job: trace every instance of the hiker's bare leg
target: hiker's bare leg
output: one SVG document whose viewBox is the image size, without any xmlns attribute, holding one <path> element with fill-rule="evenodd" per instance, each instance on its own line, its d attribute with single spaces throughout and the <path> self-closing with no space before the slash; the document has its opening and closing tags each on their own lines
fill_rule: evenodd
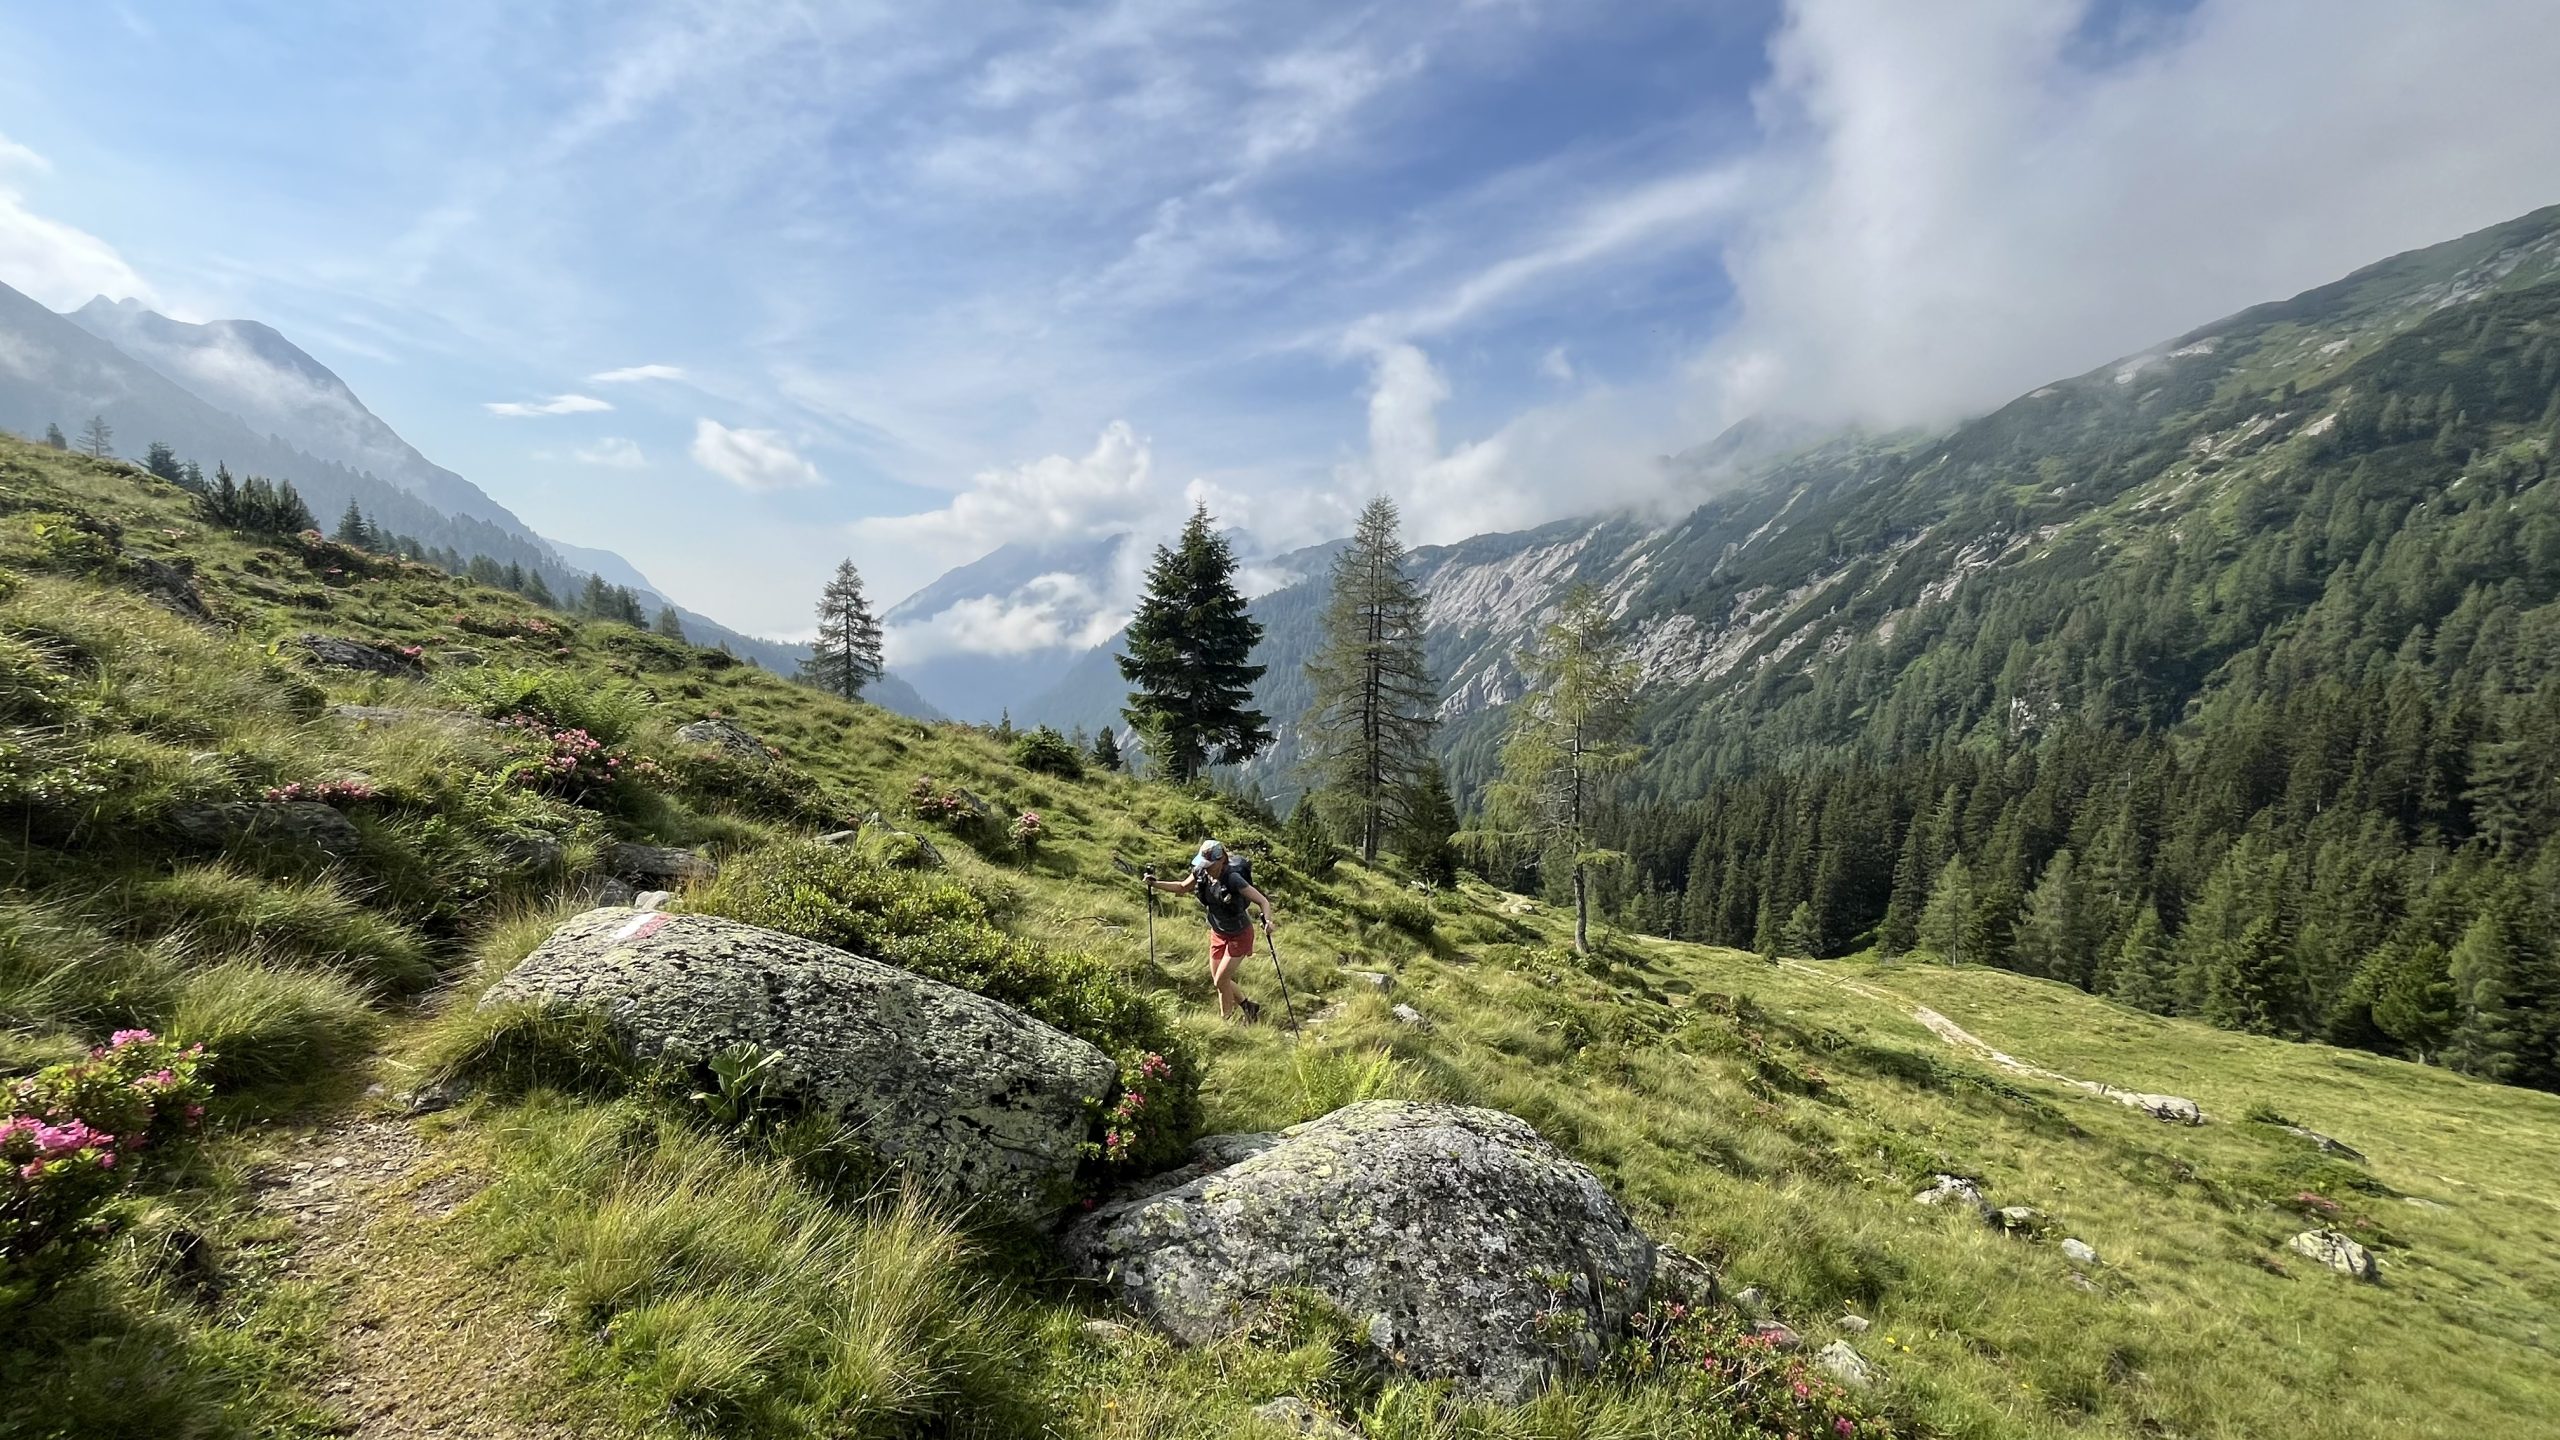
<svg viewBox="0 0 2560 1440">
<path fill-rule="evenodd" d="M 1233 1018 L 1241 1006 L 1242 998 L 1235 979 L 1242 957 L 1232 954 L 1214 955 L 1211 962 L 1211 978 L 1219 997 L 1222 1017 Z"/>
</svg>

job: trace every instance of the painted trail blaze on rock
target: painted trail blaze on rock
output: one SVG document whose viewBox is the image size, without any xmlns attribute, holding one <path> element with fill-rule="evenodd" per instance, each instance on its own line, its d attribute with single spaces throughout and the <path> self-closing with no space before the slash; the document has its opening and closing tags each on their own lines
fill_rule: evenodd
<svg viewBox="0 0 2560 1440">
<path fill-rule="evenodd" d="M 791 1100 L 844 1123 L 882 1159 L 902 1167 L 939 1193 L 1021 1217 L 1053 1209 L 1071 1184 L 1090 1121 L 1086 1099 L 1110 1094 L 1117 1068 L 1101 1051 L 998 1002 L 815 942 L 718 917 L 653 913 L 612 906 L 569 919 L 481 1003 L 529 1002 L 605 1010 L 635 1054 L 690 1061 L 742 1041 L 781 1054 L 777 1087 Z"/>
<path fill-rule="evenodd" d="M 1590 1367 L 1643 1301 L 1654 1269 L 1654 1249 L 1590 1172 L 1561 1154 L 1518 1117 L 1482 1108 L 1373 1100 L 1271 1136 L 1215 1137 L 1198 1148 L 1203 1160 L 1169 1186 L 1144 1184 L 1079 1221 L 1065 1236 L 1066 1255 L 1085 1273 L 1104 1280 L 1181 1342 L 1201 1343 L 1248 1324 L 1265 1298 L 1288 1287 L 1314 1291 L 1362 1324 L 1380 1351 L 1418 1376 L 1453 1379 L 1469 1395 L 1515 1401 L 1534 1393 L 1567 1364 Z"/>
</svg>

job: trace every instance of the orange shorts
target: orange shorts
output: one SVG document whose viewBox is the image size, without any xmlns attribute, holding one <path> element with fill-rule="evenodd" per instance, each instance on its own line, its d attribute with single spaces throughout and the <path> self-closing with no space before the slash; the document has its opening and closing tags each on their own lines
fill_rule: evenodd
<svg viewBox="0 0 2560 1440">
<path fill-rule="evenodd" d="M 1210 957 L 1213 965 L 1224 959 L 1250 957 L 1254 952 L 1254 931 L 1248 930 L 1232 934 L 1211 930 L 1210 935 Z"/>
</svg>

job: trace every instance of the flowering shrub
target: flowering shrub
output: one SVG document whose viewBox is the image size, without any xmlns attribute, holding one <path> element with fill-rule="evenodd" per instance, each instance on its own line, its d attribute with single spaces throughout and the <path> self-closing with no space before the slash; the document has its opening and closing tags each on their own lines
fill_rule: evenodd
<svg viewBox="0 0 2560 1440">
<path fill-rule="evenodd" d="M 1012 838 L 1021 851 L 1026 862 L 1032 859 L 1039 844 L 1046 834 L 1044 823 L 1036 812 L 1024 811 L 1013 824 L 1011 831 Z"/>
<path fill-rule="evenodd" d="M 908 794 L 909 808 L 917 818 L 964 830 L 980 822 L 984 817 L 984 809 L 959 787 L 947 787 L 930 775 L 919 775 L 911 783 Z"/>
<path fill-rule="evenodd" d="M 209 1089 L 198 1075 L 205 1058 L 201 1046 L 180 1047 L 145 1030 L 125 1030 L 84 1056 L 11 1083 L 0 1106 L 0 1299 L 45 1289 L 75 1268 L 109 1226 L 96 1214 L 130 1176 L 133 1156 L 200 1123 Z"/>
<path fill-rule="evenodd" d="M 359 781 L 317 780 L 308 782 L 296 781 L 268 788 L 261 793 L 267 802 L 313 801 L 338 806 L 357 804 L 377 799 L 379 793 L 371 786 Z"/>
<path fill-rule="evenodd" d="M 654 761 L 600 741 L 583 728 L 558 726 L 533 714 L 517 714 L 501 722 L 503 734 L 522 757 L 506 770 L 511 783 L 580 803 L 612 794 L 620 788 L 655 779 L 662 772 Z"/>
<path fill-rule="evenodd" d="M 1633 1320 L 1631 1338 L 1621 1346 L 1613 1367 L 1625 1373 L 1694 1388 L 1701 1405 L 1712 1405 L 1763 1434 L 1887 1440 L 1898 1433 L 1886 1417 L 1869 1413 L 1851 1393 L 1803 1357 L 1780 1350 L 1777 1336 L 1753 1332 L 1729 1312 L 1674 1302 L 1656 1302 Z"/>
<path fill-rule="evenodd" d="M 1125 1082 L 1119 1099 L 1102 1116 L 1104 1127 L 1100 1142 L 1087 1144 L 1086 1154 L 1112 1167 L 1126 1166 L 1135 1157 L 1152 1156 L 1163 1149 L 1168 1138 L 1179 1144 L 1180 1137 L 1165 1134 L 1167 1107 L 1159 1104 L 1150 1110 L 1150 1091 L 1160 1091 L 1173 1077 L 1173 1066 L 1162 1054 L 1149 1050 L 1134 1061 L 1124 1061 L 1121 1067 Z"/>
</svg>

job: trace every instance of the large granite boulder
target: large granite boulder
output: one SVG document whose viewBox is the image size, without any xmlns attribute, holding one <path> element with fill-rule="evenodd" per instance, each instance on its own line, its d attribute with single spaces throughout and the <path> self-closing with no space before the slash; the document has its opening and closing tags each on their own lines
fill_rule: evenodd
<svg viewBox="0 0 2560 1440">
<path fill-rule="evenodd" d="M 239 844 L 264 844 L 316 851 L 334 860 L 352 860 L 362 849 L 363 835 L 346 815 L 329 804 L 315 801 L 240 801 L 196 803 L 176 808 L 165 817 L 169 827 L 183 843 L 202 849 L 226 849 Z"/>
<path fill-rule="evenodd" d="M 776 765 L 775 758 L 759 738 L 733 720 L 716 717 L 689 723 L 678 728 L 674 736 L 680 743 L 719 750 L 731 758 L 756 769 L 770 769 Z"/>
<path fill-rule="evenodd" d="M 342 669 L 395 677 L 416 677 L 424 669 L 417 658 L 388 648 L 351 639 L 306 632 L 291 642 L 317 663 L 327 668 Z"/>
<path fill-rule="evenodd" d="M 616 907 L 588 911 L 565 922 L 480 1003 L 528 1002 L 603 1011 L 636 1056 L 694 1064 L 741 1042 L 779 1055 L 771 1085 L 778 1098 L 840 1122 L 877 1157 L 908 1172 L 935 1193 L 1019 1218 L 1045 1213 L 1064 1201 L 1088 1133 L 1091 1103 L 1110 1094 L 1117 1068 L 1100 1050 L 995 1001 L 815 942 L 718 917 L 659 913 Z"/>
<path fill-rule="evenodd" d="M 1418 1376 L 1451 1379 L 1468 1395 L 1513 1402 L 1532 1394 L 1567 1365 L 1590 1368 L 1643 1301 L 1653 1276 L 1655 1248 L 1588 1171 L 1560 1153 L 1517 1116 L 1474 1107 L 1372 1100 L 1274 1135 L 1216 1137 L 1197 1148 L 1194 1166 L 1098 1207 L 1066 1232 L 1064 1253 L 1083 1273 L 1112 1283 L 1126 1300 L 1183 1343 L 1202 1343 L 1251 1323 L 1265 1297 L 1291 1287 L 1314 1291 L 1360 1323 L 1382 1355 Z"/>
</svg>

